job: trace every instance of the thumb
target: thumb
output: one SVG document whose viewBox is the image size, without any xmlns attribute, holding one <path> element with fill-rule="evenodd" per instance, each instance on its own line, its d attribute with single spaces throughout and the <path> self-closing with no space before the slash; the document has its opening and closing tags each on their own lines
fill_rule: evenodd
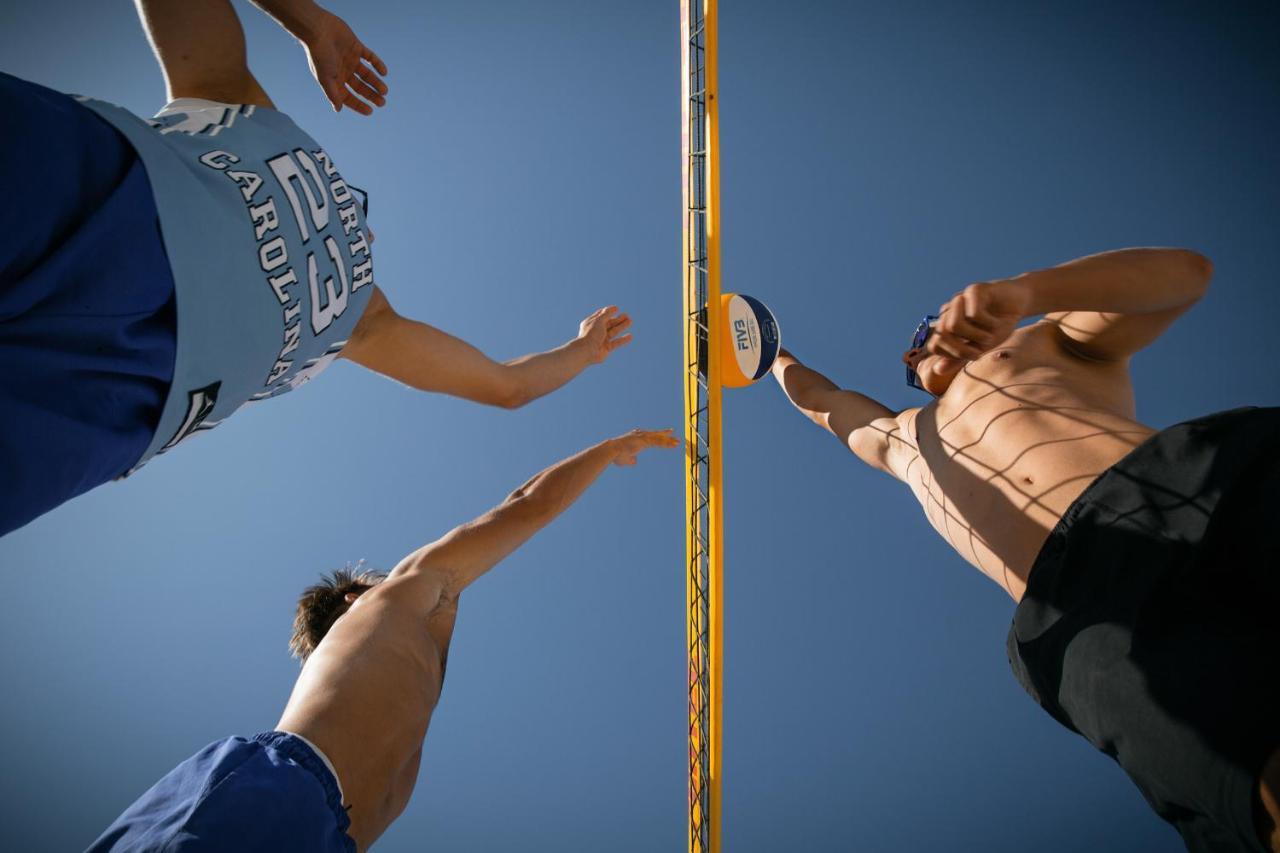
<svg viewBox="0 0 1280 853">
<path fill-rule="evenodd" d="M 335 76 L 325 80 L 322 84 L 322 88 L 327 99 L 330 103 L 335 112 L 340 112 L 342 108 L 344 99 L 346 92 L 341 79 Z"/>
</svg>

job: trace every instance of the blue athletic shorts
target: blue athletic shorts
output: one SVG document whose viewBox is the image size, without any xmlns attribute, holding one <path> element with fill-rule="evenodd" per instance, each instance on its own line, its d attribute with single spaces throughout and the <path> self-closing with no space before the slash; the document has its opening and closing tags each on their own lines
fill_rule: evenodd
<svg viewBox="0 0 1280 853">
<path fill-rule="evenodd" d="M 125 851 L 132 853 L 223 853 L 355 853 L 356 845 L 346 833 L 350 820 L 342 805 L 337 781 L 319 755 L 304 740 L 286 732 L 267 732 L 248 740 L 235 736 L 211 744 L 176 767 L 131 805 L 92 846 L 88 852 Z"/>
<path fill-rule="evenodd" d="M 5 116 L 0 142 L 0 177 L 12 202 L 0 207 L 0 376 L 0 537 L 69 499 L 128 471 L 143 454 L 157 425 L 172 377 L 176 338 L 174 286 L 147 175 L 133 148 L 112 126 L 67 95 L 0 73 L 0 115 Z"/>
</svg>

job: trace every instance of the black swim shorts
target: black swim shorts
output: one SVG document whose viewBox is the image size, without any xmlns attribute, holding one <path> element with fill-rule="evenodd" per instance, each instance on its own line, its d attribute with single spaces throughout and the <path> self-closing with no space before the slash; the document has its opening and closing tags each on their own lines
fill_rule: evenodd
<svg viewBox="0 0 1280 853">
<path fill-rule="evenodd" d="M 1154 810 L 1177 828 L 1191 851 L 1265 851 L 1254 830 L 1254 796 L 1261 769 L 1280 743 L 1280 409 L 1248 408 L 1221 413 L 1174 426 L 1153 436 L 1096 479 L 1062 517 L 1037 558 L 1008 637 L 1008 657 L 1018 681 L 1048 713 L 1117 761 L 1134 781 Z"/>
</svg>

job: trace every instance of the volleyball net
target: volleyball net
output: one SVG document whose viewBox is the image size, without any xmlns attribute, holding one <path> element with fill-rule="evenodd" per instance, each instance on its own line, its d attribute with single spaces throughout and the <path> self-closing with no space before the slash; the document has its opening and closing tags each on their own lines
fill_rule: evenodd
<svg viewBox="0 0 1280 853">
<path fill-rule="evenodd" d="M 717 79 L 716 0 L 681 0 L 684 370 L 683 374 L 686 478 L 686 578 L 689 721 L 688 740 L 688 836 L 690 853 L 721 853 L 720 824 L 723 621 L 723 530 L 721 437 L 720 312 L 718 308 L 720 301 L 719 169 Z"/>
</svg>

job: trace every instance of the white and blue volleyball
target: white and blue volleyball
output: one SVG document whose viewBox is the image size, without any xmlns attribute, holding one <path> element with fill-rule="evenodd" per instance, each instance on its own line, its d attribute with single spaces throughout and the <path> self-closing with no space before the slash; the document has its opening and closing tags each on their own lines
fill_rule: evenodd
<svg viewBox="0 0 1280 853">
<path fill-rule="evenodd" d="M 722 346 L 721 351 L 721 385 L 728 387 L 745 387 L 764 377 L 770 370 L 779 352 L 781 340 L 779 327 L 773 313 L 760 301 L 742 294 L 725 293 L 721 297 Z"/>
</svg>

